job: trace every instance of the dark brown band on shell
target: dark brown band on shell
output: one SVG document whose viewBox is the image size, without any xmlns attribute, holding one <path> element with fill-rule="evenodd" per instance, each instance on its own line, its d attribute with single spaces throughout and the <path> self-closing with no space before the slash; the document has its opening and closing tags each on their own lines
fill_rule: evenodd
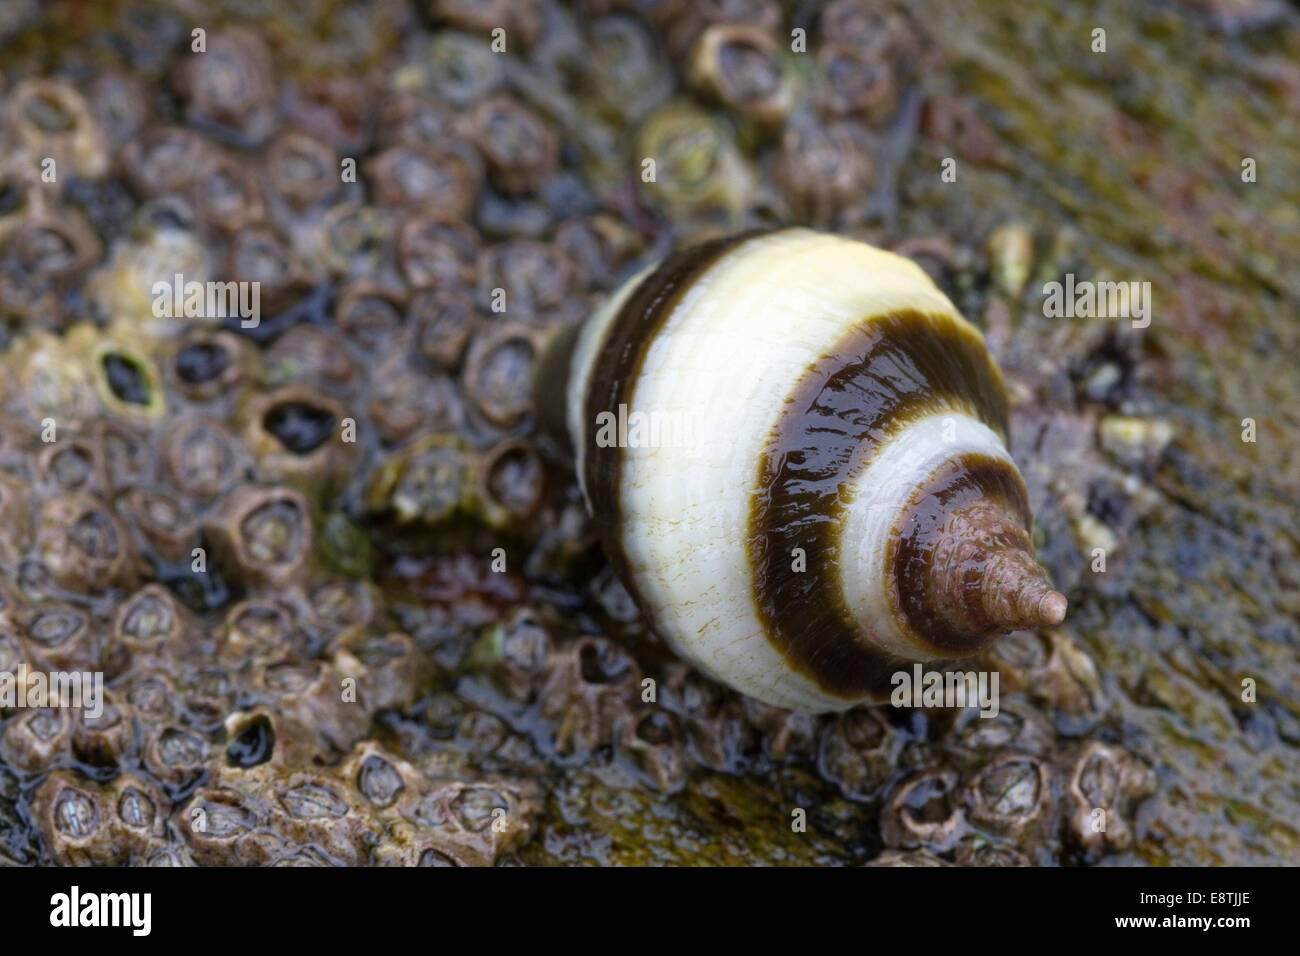
<svg viewBox="0 0 1300 956">
<path fill-rule="evenodd" d="M 760 232 L 756 230 L 710 241 L 676 252 L 667 258 L 638 284 L 611 322 L 593 360 L 586 385 L 583 430 L 586 435 L 583 476 L 592 515 L 607 552 L 624 582 L 629 581 L 618 537 L 623 450 L 617 446 L 603 447 L 597 444 L 596 417 L 603 411 L 617 414 L 620 404 L 633 408 L 633 391 L 648 349 L 686 291 L 706 271 L 728 253 Z"/>
<path fill-rule="evenodd" d="M 1007 461 L 978 454 L 966 454 L 947 461 L 918 488 L 899 515 L 890 533 L 891 545 L 882 564 L 888 593 L 897 601 L 896 616 L 915 641 L 930 647 L 935 657 L 969 657 L 1005 630 L 990 619 L 983 605 L 986 579 L 993 561 L 1022 561 L 1026 571 L 1036 567 L 1029 535 L 1031 517 L 1024 480 Z"/>
<path fill-rule="evenodd" d="M 749 543 L 756 607 L 770 639 L 794 669 L 828 693 L 850 699 L 869 693 L 879 698 L 888 695 L 890 676 L 906 663 L 881 650 L 870 634 L 862 634 L 842 598 L 838 582 L 837 536 L 845 518 L 839 490 L 844 482 L 869 465 L 880 448 L 909 425 L 929 415 L 950 411 L 978 419 L 1006 440 L 1007 407 L 1002 380 L 977 333 L 949 315 L 904 311 L 864 321 L 803 374 L 789 398 L 763 454 L 749 520 Z M 807 554 L 808 571 L 794 571 L 791 556 L 797 547 Z"/>
</svg>

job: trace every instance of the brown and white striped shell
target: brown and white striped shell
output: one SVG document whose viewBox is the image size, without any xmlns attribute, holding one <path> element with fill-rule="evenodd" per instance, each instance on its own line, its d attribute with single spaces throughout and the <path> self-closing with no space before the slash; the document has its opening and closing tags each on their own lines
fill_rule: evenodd
<svg viewBox="0 0 1300 956">
<path fill-rule="evenodd" d="M 1002 377 L 981 337 L 914 262 L 859 242 L 795 227 L 716 240 L 678 253 L 630 280 L 548 352 L 538 378 L 543 415 L 570 440 L 579 481 L 608 556 L 652 626 L 679 654 L 723 684 L 777 707 L 827 712 L 889 697 L 891 676 L 915 663 L 968 657 L 1005 631 L 1059 623 L 1066 605 L 1033 557 L 1026 486 L 1007 452 L 1007 405 Z"/>
</svg>

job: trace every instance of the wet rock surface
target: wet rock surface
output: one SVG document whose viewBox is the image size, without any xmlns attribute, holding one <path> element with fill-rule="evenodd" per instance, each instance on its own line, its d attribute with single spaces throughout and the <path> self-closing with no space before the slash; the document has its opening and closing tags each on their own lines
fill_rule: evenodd
<svg viewBox="0 0 1300 956">
<path fill-rule="evenodd" d="M 1300 430 L 1296 391 L 1300 170 L 1300 29 L 1294 12 L 1268 4 L 1018 4 L 1014 14 L 967 4 L 881 2 L 304 2 L 276 10 L 229 0 L 196 17 L 188 3 L 18 4 L 0 17 L 0 516 L 0 671 L 102 671 L 104 713 L 0 705 L 0 863 L 170 865 L 792 864 L 977 865 L 1265 864 L 1294 861 L 1300 846 L 1300 671 L 1296 568 Z M 794 223 L 830 227 L 914 257 L 984 332 L 1011 385 L 1013 452 L 1029 484 L 1040 557 L 1072 600 L 1060 629 L 1002 639 L 976 665 L 1000 675 L 999 711 L 873 708 L 820 717 L 749 702 L 688 669 L 647 629 L 599 551 L 573 481 L 539 437 L 530 380 L 544 340 L 673 245 L 745 227 Z M 1066 276 L 1151 282 L 1152 321 L 1046 317 L 1043 286 Z M 157 310 L 153 285 L 185 281 L 261 283 L 258 323 Z"/>
</svg>

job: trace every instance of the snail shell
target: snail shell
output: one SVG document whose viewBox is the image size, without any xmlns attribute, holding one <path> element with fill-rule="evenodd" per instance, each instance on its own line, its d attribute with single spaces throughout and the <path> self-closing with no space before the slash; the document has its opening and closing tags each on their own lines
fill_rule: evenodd
<svg viewBox="0 0 1300 956">
<path fill-rule="evenodd" d="M 889 698 L 892 675 L 916 662 L 967 658 L 1005 631 L 1059 624 L 1067 605 L 1033 557 L 1026 485 L 1007 451 L 1007 403 L 1002 376 L 974 329 L 914 262 L 859 242 L 799 228 L 734 236 L 683 250 L 627 281 L 580 326 L 567 331 L 545 355 L 537 377 L 543 426 L 567 435 L 586 502 L 611 562 L 655 630 L 681 655 L 715 679 L 773 706 L 830 712 Z"/>
</svg>

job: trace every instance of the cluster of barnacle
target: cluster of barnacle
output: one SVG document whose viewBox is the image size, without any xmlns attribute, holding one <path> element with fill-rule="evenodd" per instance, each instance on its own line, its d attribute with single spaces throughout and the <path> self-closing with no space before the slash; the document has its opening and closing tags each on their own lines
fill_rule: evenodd
<svg viewBox="0 0 1300 956">
<path fill-rule="evenodd" d="M 124 771 L 105 783 L 62 769 L 48 775 L 37 790 L 31 809 L 54 862 L 65 865 L 118 865 L 143 862 L 148 865 L 398 865 L 441 866 L 491 865 L 526 840 L 539 795 L 536 783 L 477 776 L 472 780 L 445 767 L 413 765 L 369 742 L 358 744 L 338 766 L 325 770 L 275 759 L 244 767 L 238 760 L 216 765 L 184 804 L 178 806 L 155 774 Z M 266 740 L 285 729 L 277 717 L 265 713 L 233 715 L 229 722 L 240 732 L 228 753 L 257 726 Z M 189 764 L 202 766 L 202 742 L 196 738 L 167 745 Z M 244 757 L 256 753 L 256 745 L 238 750 Z"/>
<path fill-rule="evenodd" d="M 1086 742 L 1052 755 L 1024 716 L 1011 709 L 993 730 L 971 725 L 944 739 L 947 754 L 962 754 L 969 736 L 976 748 L 984 748 L 978 766 L 968 771 L 959 759 L 951 766 L 918 772 L 890 792 L 881 809 L 881 835 L 889 849 L 869 864 L 875 866 L 946 865 L 945 853 L 959 866 L 1046 865 L 1062 859 L 1091 864 L 1107 854 L 1127 852 L 1135 843 L 1130 811 L 1155 788 L 1150 771 L 1120 748 L 1097 741 Z M 988 743 L 1002 737 L 1008 745 L 1004 751 Z"/>
<path fill-rule="evenodd" d="M 182 389 L 160 384 L 144 404 L 177 402 L 175 413 L 142 423 L 116 411 L 110 359 L 153 370 L 153 354 L 87 333 L 100 347 L 78 355 L 59 351 L 89 326 L 33 349 L 11 349 L 4 370 L 21 383 L 5 411 L 3 505 L 7 521 L 0 635 L 0 670 L 102 672 L 106 683 L 101 715 L 65 708 L 9 710 L 0 729 L 0 760 L 32 783 L 31 812 L 49 859 L 64 863 L 407 862 L 489 863 L 525 837 L 537 798 L 529 784 L 487 779 L 464 767 L 415 768 L 366 741 L 377 712 L 411 708 L 428 682 L 430 664 L 411 638 L 391 625 L 375 587 L 326 567 L 318 535 L 329 532 L 319 517 L 335 467 L 329 456 L 305 450 L 273 422 L 286 403 L 252 381 L 236 391 L 259 412 L 242 431 L 217 409 L 219 399 L 181 398 Z M 55 393 L 59 410 L 84 407 L 84 420 L 50 409 L 55 439 L 44 443 L 25 404 Z M 234 347 L 219 336 L 175 352 L 170 368 L 184 368 L 186 349 Z M 168 382 L 167 374 L 150 372 L 139 383 Z M 484 802 L 504 813 L 499 824 Z"/>
<path fill-rule="evenodd" d="M 1058 760 L 1046 713 L 1066 738 L 1096 725 L 1106 706 L 1084 656 L 1066 642 L 1029 646 L 1002 671 L 1025 675 L 999 719 L 917 729 L 868 709 L 829 719 L 777 710 L 724 690 L 664 653 L 606 567 L 572 483 L 555 479 L 533 436 L 530 374 L 543 335 L 584 316 L 589 299 L 652 258 L 674 225 L 757 213 L 774 221 L 852 219 L 877 178 L 874 156 L 923 52 L 916 31 L 890 3 L 832 0 L 798 37 L 776 0 L 581 0 L 576 9 L 507 0 L 418 0 L 424 24 L 399 62 L 351 75 L 297 77 L 261 29 L 211 26 L 201 55 L 173 28 L 174 53 L 77 72 L 84 81 L 9 77 L 0 154 L 0 317 L 7 332 L 0 437 L 0 669 L 102 670 L 109 688 L 101 717 L 60 709 L 0 712 L 0 857 L 79 863 L 486 863 L 507 859 L 526 840 L 541 805 L 536 769 L 607 761 L 636 785 L 675 792 L 697 767 L 730 772 L 790 761 L 812 765 L 848 799 L 878 803 L 887 846 L 978 862 L 1120 851 L 1144 776 L 1118 749 L 1089 743 Z M 262 320 L 257 326 L 156 314 L 152 286 L 180 273 L 186 281 L 258 282 Z M 418 608 L 395 604 L 373 581 L 381 568 L 420 598 Z M 1101 838 L 1076 828 L 1082 806 L 1116 814 Z M 504 28 L 506 52 L 493 52 L 488 36 Z M 499 543 L 509 570 L 488 570 Z M 29 818 L 41 847 L 21 835 Z"/>
<path fill-rule="evenodd" d="M 602 139 L 602 122 L 635 128 L 635 162 L 655 161 L 653 177 L 641 171 L 651 195 L 678 221 L 719 209 L 736 217 L 755 209 L 776 221 L 855 222 L 870 205 L 873 186 L 884 177 L 876 167 L 882 144 L 899 115 L 923 50 L 920 34 L 895 4 L 834 0 L 809 15 L 788 18 L 777 0 L 720 0 L 645 4 L 612 0 L 586 0 L 585 8 L 603 14 L 591 31 L 594 71 L 590 112 L 596 114 L 584 135 L 594 149 Z M 662 67 L 664 56 L 683 65 L 684 90 L 676 94 Z"/>
<path fill-rule="evenodd" d="M 564 628 L 541 611 L 521 607 L 484 631 L 465 657 L 458 706 L 425 713 L 430 722 L 449 729 L 489 720 L 488 749 L 526 761 L 539 753 L 560 764 L 604 761 L 638 784 L 669 793 L 681 789 L 696 768 L 754 773 L 785 763 L 812 765 L 845 799 L 878 808 L 880 840 L 888 850 L 881 862 L 953 861 L 969 865 L 1019 865 L 1067 860 L 1086 863 L 1133 849 L 1136 808 L 1155 788 L 1151 770 L 1096 731 L 1111 707 L 1089 656 L 1061 632 L 1021 633 L 1005 638 L 980 660 L 981 668 L 997 672 L 1002 682 L 998 713 L 982 717 L 978 708 L 936 712 L 926 719 L 886 708 L 857 708 L 829 718 L 770 707 L 720 687 L 673 659 L 650 665 L 608 636 L 564 637 Z"/>
<path fill-rule="evenodd" d="M 1042 636 L 1024 633 L 1003 639 L 981 664 L 1000 673 L 1004 686 L 997 713 L 989 717 L 970 707 L 922 738 L 911 735 L 870 710 L 843 714 L 823 739 L 822 766 L 836 777 L 847 796 L 880 795 L 880 835 L 888 850 L 874 865 L 934 865 L 949 857 L 960 865 L 1042 865 L 1062 860 L 1087 863 L 1134 848 L 1134 811 L 1156 786 L 1152 771 L 1122 748 L 1087 734 L 1102 720 L 1108 706 L 1090 659 L 1061 633 L 1048 632 Z"/>
<path fill-rule="evenodd" d="M 0 759 L 15 775 L 4 802 L 26 801 L 47 858 L 60 862 L 492 862 L 528 835 L 537 788 L 459 765 L 410 763 L 367 742 L 376 713 L 409 710 L 430 683 L 430 659 L 394 625 L 372 583 L 360 520 L 440 524 L 446 494 L 491 529 L 527 518 L 540 501 L 541 458 L 521 433 L 539 314 L 563 304 L 574 268 L 559 247 L 521 238 L 486 244 L 469 219 L 485 175 L 503 192 L 531 191 L 554 172 L 556 147 L 531 148 L 540 121 L 509 96 L 484 100 L 453 137 L 437 126 L 450 115 L 433 97 L 395 96 L 363 131 L 345 82 L 287 118 L 272 50 L 259 31 L 234 26 L 209 33 L 204 54 L 178 54 L 167 70 L 171 100 L 161 106 L 140 75 L 106 67 L 87 92 L 67 79 L 20 79 L 8 97 L 0 137 L 9 156 L 0 197 L 0 311 L 13 335 L 1 364 L 9 383 L 0 412 L 0 504 L 7 526 L 0 548 L 0 668 L 103 673 L 107 687 L 101 716 L 66 708 L 14 709 L 0 714 Z M 154 308 L 154 282 L 256 281 L 267 324 L 186 320 Z M 607 225 L 577 218 L 562 230 L 566 241 L 598 258 Z M 504 285 L 510 315 L 489 322 L 491 295 Z M 357 178 L 341 174 L 349 155 L 362 158 Z"/>
<path fill-rule="evenodd" d="M 607 635 L 578 634 L 551 610 L 523 604 L 482 630 L 461 659 L 457 701 L 441 700 L 425 712 L 426 721 L 443 732 L 484 733 L 477 747 L 523 763 L 543 759 L 563 765 L 601 765 L 615 769 L 618 779 L 666 793 L 681 790 L 695 767 L 728 772 L 756 769 L 760 762 L 814 759 L 823 718 L 773 708 L 722 688 L 675 659 L 665 657 L 652 667 L 624 641 Z M 636 628 L 635 647 L 645 636 Z"/>
</svg>

